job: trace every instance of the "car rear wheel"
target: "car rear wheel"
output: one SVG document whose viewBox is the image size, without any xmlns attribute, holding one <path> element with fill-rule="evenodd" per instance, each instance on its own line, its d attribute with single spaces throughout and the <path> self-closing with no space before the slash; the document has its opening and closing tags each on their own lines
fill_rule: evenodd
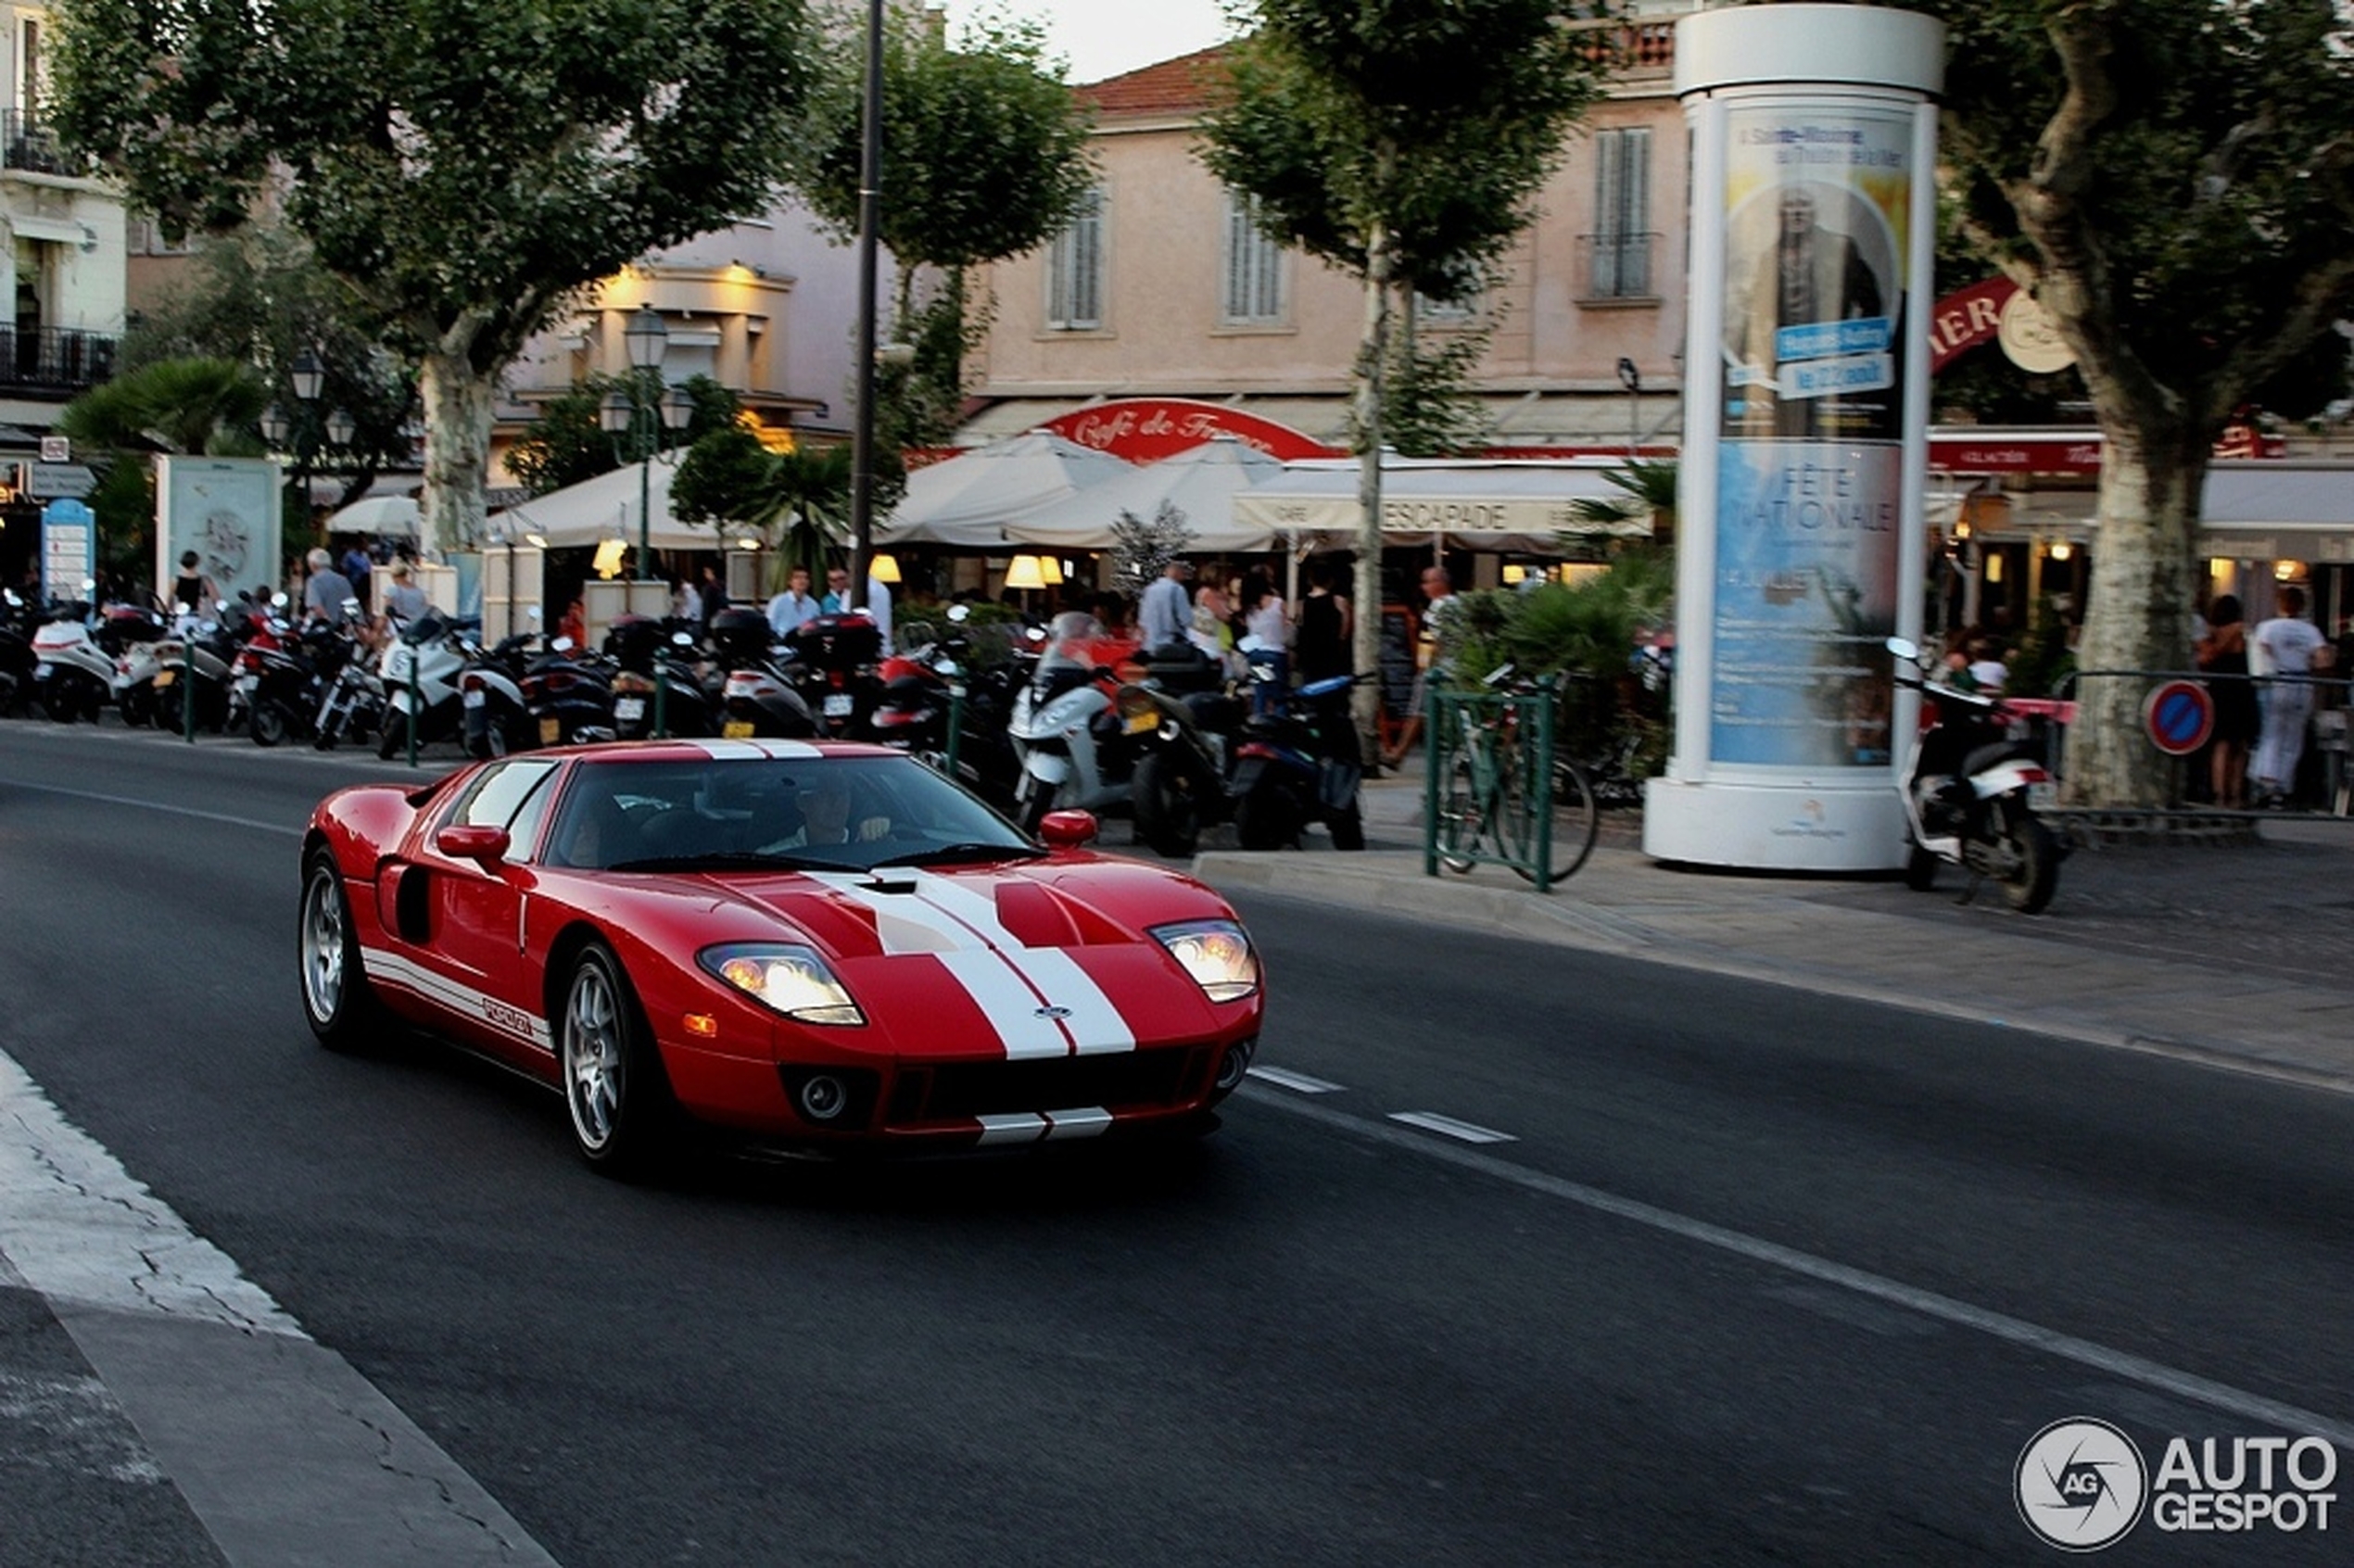
<svg viewBox="0 0 2354 1568">
<path fill-rule="evenodd" d="M 382 1033 L 384 1016 L 365 977 L 344 881 L 330 854 L 318 851 L 308 861 L 298 923 L 298 955 L 304 1014 L 315 1036 L 331 1050 L 350 1051 L 373 1043 Z"/>
<path fill-rule="evenodd" d="M 591 944 L 576 958 L 557 1025 L 560 1062 L 569 1120 L 577 1152 L 591 1168 L 617 1176 L 642 1171 L 657 1153 L 665 1132 L 667 1096 L 658 1059 L 617 958 L 601 944 Z"/>
</svg>

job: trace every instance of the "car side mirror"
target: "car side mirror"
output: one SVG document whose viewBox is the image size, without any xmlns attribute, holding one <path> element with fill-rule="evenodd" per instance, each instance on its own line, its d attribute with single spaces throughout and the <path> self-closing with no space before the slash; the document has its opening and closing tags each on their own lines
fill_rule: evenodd
<svg viewBox="0 0 2354 1568">
<path fill-rule="evenodd" d="M 1049 849 L 1070 849 L 1083 846 L 1096 838 L 1099 830 L 1098 819 L 1092 812 L 1079 810 L 1047 812 L 1040 824 L 1039 838 Z"/>
<path fill-rule="evenodd" d="M 436 850 L 446 857 L 455 860 L 473 860 L 481 865 L 487 872 L 505 859 L 511 846 L 510 836 L 505 828 L 487 826 L 453 825 L 444 827 L 437 832 L 434 841 Z"/>
</svg>

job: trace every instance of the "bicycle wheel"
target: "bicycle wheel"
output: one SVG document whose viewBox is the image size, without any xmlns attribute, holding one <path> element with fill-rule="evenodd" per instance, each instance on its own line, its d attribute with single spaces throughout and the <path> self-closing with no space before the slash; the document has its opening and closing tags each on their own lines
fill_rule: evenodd
<svg viewBox="0 0 2354 1568">
<path fill-rule="evenodd" d="M 1577 872 L 1589 855 L 1598 833 L 1599 813 L 1593 789 L 1584 771 L 1570 760 L 1556 758 L 1553 763 L 1550 807 L 1550 821 L 1549 867 L 1550 880 L 1557 881 Z M 1517 818 L 1528 824 L 1531 840 L 1513 867 L 1525 879 L 1536 880 L 1532 868 L 1535 855 L 1533 814 L 1524 813 Z"/>
<path fill-rule="evenodd" d="M 1455 873 L 1467 873 L 1474 864 L 1482 828 L 1482 815 L 1478 808 L 1479 794 L 1471 758 L 1465 754 L 1457 754 L 1442 778 L 1436 803 L 1436 840 L 1439 862 Z"/>
</svg>

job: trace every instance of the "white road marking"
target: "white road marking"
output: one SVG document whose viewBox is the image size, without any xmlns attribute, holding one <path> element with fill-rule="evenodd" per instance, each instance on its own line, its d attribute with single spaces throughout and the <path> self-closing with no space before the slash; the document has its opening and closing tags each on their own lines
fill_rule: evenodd
<svg viewBox="0 0 2354 1568">
<path fill-rule="evenodd" d="M 1247 1070 L 1248 1075 L 1300 1094 L 1318 1094 L 1340 1092 L 1344 1086 L 1307 1075 L 1281 1069 L 1254 1064 Z"/>
<path fill-rule="evenodd" d="M 289 1314 L 61 1113 L 13 1058 L 0 1052 L 0 1278 L 38 1291 L 96 1377 L 89 1382 L 32 1384 L 0 1372 L 0 1410 L 47 1432 L 51 1451 L 9 1456 L 20 1463 L 95 1457 L 74 1417 L 116 1404 L 157 1463 L 130 1450 L 104 1455 L 108 1473 L 121 1480 L 146 1480 L 151 1467 L 174 1486 L 227 1562 L 352 1562 L 389 1568 L 555 1568 L 553 1561 L 490 1495 L 338 1354 L 313 1342 Z"/>
<path fill-rule="evenodd" d="M 97 1143 L 71 1125 L 14 1060 L 0 1053 L 0 1249 L 27 1284 L 50 1299 L 197 1319 L 247 1331 L 301 1336 L 302 1329 L 269 1295 L 245 1279 L 231 1259 L 190 1230 Z"/>
<path fill-rule="evenodd" d="M 1444 1135 L 1465 1143 L 1484 1144 L 1517 1141 L 1514 1135 L 1462 1121 L 1432 1112 L 1409 1111 L 1389 1113 L 1388 1119 Z"/>
<path fill-rule="evenodd" d="M 2257 1423 L 2272 1430 L 2321 1436 L 2354 1451 L 2354 1422 L 2335 1419 L 2120 1350 L 1752 1235 L 1536 1170 L 1476 1150 L 1433 1143 L 1374 1120 L 1328 1108 L 1313 1102 L 1245 1087 L 1237 1093 L 1264 1106 L 1608 1215 L 1908 1309 Z"/>
<path fill-rule="evenodd" d="M 143 809 L 273 833 L 299 837 L 307 830 L 307 823 L 297 826 L 262 821 L 152 801 L 11 779 L 0 779 L 0 786 L 62 796 L 106 804 Z"/>
</svg>

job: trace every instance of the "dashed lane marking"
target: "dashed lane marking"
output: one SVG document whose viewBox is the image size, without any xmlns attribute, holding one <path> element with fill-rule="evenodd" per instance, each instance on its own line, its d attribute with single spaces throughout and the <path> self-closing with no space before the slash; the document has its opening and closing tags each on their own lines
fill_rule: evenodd
<svg viewBox="0 0 2354 1568">
<path fill-rule="evenodd" d="M 1797 1249 L 1523 1166 L 1486 1152 L 1435 1143 L 1377 1121 L 1300 1098 L 1255 1090 L 1246 1084 L 1237 1096 L 1355 1135 L 1491 1177 L 1501 1182 L 1901 1308 L 2254 1422 L 2273 1430 L 2310 1434 L 2354 1451 L 2354 1421 L 2334 1418 L 2133 1354 Z"/>
<path fill-rule="evenodd" d="M 1389 1112 L 1388 1119 L 1474 1144 L 1489 1144 L 1517 1141 L 1515 1135 L 1465 1122 L 1436 1113 L 1421 1111 Z"/>
<path fill-rule="evenodd" d="M 1344 1086 L 1304 1074 L 1262 1065 L 1254 1065 L 1247 1070 L 1249 1076 L 1300 1094 L 1320 1094 L 1340 1092 Z"/>
</svg>

